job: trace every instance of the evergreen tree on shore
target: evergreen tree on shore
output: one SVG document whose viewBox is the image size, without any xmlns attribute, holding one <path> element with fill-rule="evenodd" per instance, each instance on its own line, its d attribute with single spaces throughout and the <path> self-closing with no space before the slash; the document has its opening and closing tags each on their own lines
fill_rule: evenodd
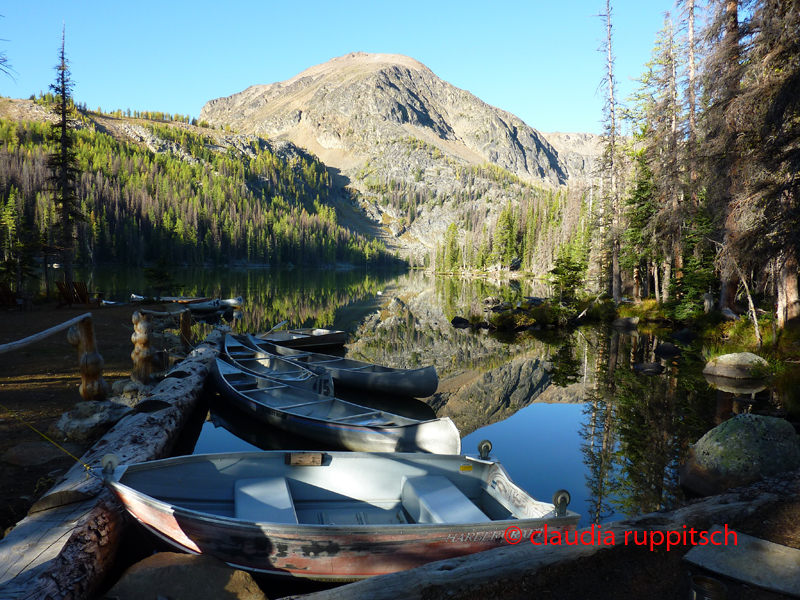
<svg viewBox="0 0 800 600">
<path fill-rule="evenodd" d="M 56 120 L 52 123 L 49 135 L 55 146 L 47 161 L 50 172 L 50 190 L 53 194 L 59 218 L 56 235 L 61 253 L 65 280 L 70 285 L 72 281 L 72 257 L 75 238 L 75 222 L 86 220 L 80 210 L 77 189 L 79 170 L 72 131 L 75 122 L 72 92 L 74 85 L 71 80 L 71 73 L 65 51 L 65 31 L 62 30 L 62 41 L 59 53 L 59 61 L 55 68 L 56 72 L 56 82 L 49 86 L 55 97 L 52 110 Z"/>
</svg>

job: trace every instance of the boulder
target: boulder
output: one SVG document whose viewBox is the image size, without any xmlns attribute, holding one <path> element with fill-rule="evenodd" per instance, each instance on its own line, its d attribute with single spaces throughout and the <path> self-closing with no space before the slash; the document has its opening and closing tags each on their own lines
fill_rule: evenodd
<svg viewBox="0 0 800 600">
<path fill-rule="evenodd" d="M 525 296 L 524 299 L 526 303 L 530 304 L 535 307 L 542 305 L 546 299 L 544 298 L 533 296 Z"/>
<path fill-rule="evenodd" d="M 800 468 L 800 441 L 792 425 L 785 420 L 745 413 L 724 422 L 707 433 L 691 448 L 689 456 L 679 470 L 681 484 L 698 493 L 708 495 L 720 493 L 727 489 L 748 485 L 775 474 Z"/>
<path fill-rule="evenodd" d="M 502 301 L 499 297 L 490 296 L 483 299 L 483 304 L 485 308 L 493 308 L 500 305 Z"/>
<path fill-rule="evenodd" d="M 102 436 L 124 417 L 133 412 L 133 408 L 111 401 L 85 401 L 77 404 L 74 410 L 63 414 L 59 420 L 49 428 L 50 436 L 64 440 L 68 440 L 79 443 L 98 439 Z"/>
<path fill-rule="evenodd" d="M 618 318 L 613 321 L 612 324 L 613 327 L 622 328 L 634 328 L 638 325 L 640 318 L 638 317 L 627 317 L 623 318 Z"/>
<path fill-rule="evenodd" d="M 451 321 L 451 325 L 455 328 L 461 329 L 465 329 L 470 327 L 470 323 L 465 317 L 455 316 Z"/>
<path fill-rule="evenodd" d="M 764 376 L 768 373 L 769 367 L 769 363 L 764 359 L 754 354 L 748 352 L 723 355 L 715 358 L 708 362 L 702 372 L 706 375 L 739 379 L 756 379 Z"/>
<path fill-rule="evenodd" d="M 695 340 L 698 336 L 697 333 L 687 328 L 685 328 L 677 332 L 671 333 L 669 337 L 681 343 L 688 344 Z"/>
<path fill-rule="evenodd" d="M 667 357 L 673 357 L 679 355 L 681 352 L 680 348 L 673 344 L 668 342 L 664 342 L 657 345 L 653 352 L 657 355 Z"/>
<path fill-rule="evenodd" d="M 138 403 L 153 394 L 154 383 L 145 384 L 133 381 L 129 379 L 115 381 L 112 387 L 112 394 L 115 402 L 131 407 L 135 407 Z"/>
<path fill-rule="evenodd" d="M 650 375 L 658 375 L 664 372 L 665 367 L 659 363 L 637 363 L 633 365 L 634 369 L 645 374 Z"/>
<path fill-rule="evenodd" d="M 721 310 L 722 315 L 727 319 L 730 320 L 734 320 L 734 321 L 739 319 L 739 316 L 735 313 L 730 309 L 730 308 L 726 307 Z"/>
<path fill-rule="evenodd" d="M 122 600 L 153 600 L 162 597 L 172 600 L 215 600 L 219 599 L 234 600 L 266 600 L 266 596 L 249 573 L 229 567 L 224 563 L 210 556 L 181 554 L 163 552 L 149 557 L 129 568 L 111 590 L 106 593 L 104 597 Z"/>
</svg>

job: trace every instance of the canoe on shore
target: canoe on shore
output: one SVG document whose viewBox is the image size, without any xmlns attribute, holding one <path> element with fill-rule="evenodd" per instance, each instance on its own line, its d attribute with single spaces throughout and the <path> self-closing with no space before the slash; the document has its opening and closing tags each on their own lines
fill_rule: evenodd
<svg viewBox="0 0 800 600">
<path fill-rule="evenodd" d="M 284 347 L 308 350 L 330 350 L 343 347 L 347 340 L 347 333 L 343 331 L 320 328 L 298 328 L 300 329 L 277 330 L 256 334 L 256 338 Z"/>
<path fill-rule="evenodd" d="M 298 388 L 277 379 L 267 379 L 243 370 L 218 358 L 214 375 L 220 394 L 239 409 L 259 420 L 289 432 L 348 450 L 378 452 L 425 452 L 441 454 L 456 454 L 460 452 L 460 434 L 454 423 L 448 417 L 421 421 L 351 403 L 337 398 Z"/>
<path fill-rule="evenodd" d="M 491 457 L 451 455 L 270 451 L 186 456 L 124 466 L 109 465 L 105 470 L 106 484 L 127 511 L 150 532 L 179 551 L 211 555 L 237 568 L 276 575 L 340 581 L 348 581 L 409 569 L 426 563 L 466 555 L 529 540 L 547 527 L 548 537 L 575 529 L 580 516 L 566 508 L 569 495 L 561 489 L 553 496 L 558 505 L 538 501 L 514 483 L 500 463 Z"/>
<path fill-rule="evenodd" d="M 320 367 L 330 372 L 335 384 L 379 393 L 417 397 L 426 397 L 435 393 L 438 387 L 438 377 L 434 365 L 416 369 L 398 369 L 347 358 L 289 348 L 270 343 L 250 335 L 248 338 L 250 346 L 264 357 L 279 356 L 310 368 Z"/>
</svg>

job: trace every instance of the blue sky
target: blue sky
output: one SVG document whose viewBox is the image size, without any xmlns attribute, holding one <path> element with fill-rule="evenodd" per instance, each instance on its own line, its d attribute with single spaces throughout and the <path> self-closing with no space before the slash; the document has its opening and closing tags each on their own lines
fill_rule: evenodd
<svg viewBox="0 0 800 600">
<path fill-rule="evenodd" d="M 249 86 L 285 80 L 312 66 L 353 51 L 406 54 L 425 64 L 442 79 L 522 118 L 527 124 L 542 131 L 600 132 L 602 94 L 597 90 L 603 75 L 604 57 L 598 50 L 604 36 L 602 21 L 595 16 L 606 8 L 604 0 L 422 1 L 387 2 L 376 0 L 282 2 L 246 0 L 230 2 L 143 0 L 128 3 L 87 0 L 16 0 L 0 8 L 0 45 L 15 71 L 14 80 L 0 76 L 0 95 L 20 99 L 45 90 L 53 80 L 63 23 L 66 27 L 66 47 L 75 86 L 75 99 L 91 108 L 153 110 L 198 116 L 205 101 L 239 92 Z M 672 0 L 612 0 L 615 54 L 621 95 L 629 94 L 649 57 L 665 11 L 674 10 Z"/>
</svg>

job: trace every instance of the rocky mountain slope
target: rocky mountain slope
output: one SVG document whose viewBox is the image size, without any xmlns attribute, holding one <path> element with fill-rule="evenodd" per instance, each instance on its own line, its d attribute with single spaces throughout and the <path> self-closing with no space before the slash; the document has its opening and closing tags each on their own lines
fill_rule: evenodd
<svg viewBox="0 0 800 600">
<path fill-rule="evenodd" d="M 450 222 L 463 226 L 468 215 L 486 212 L 490 224 L 496 218 L 499 205 L 518 201 L 523 186 L 532 184 L 545 189 L 584 184 L 599 153 L 598 137 L 590 134 L 542 134 L 512 114 L 486 104 L 472 94 L 442 80 L 420 62 L 402 55 L 352 53 L 313 67 L 284 82 L 252 86 L 237 94 L 207 102 L 199 117 L 217 127 L 228 125 L 239 133 L 263 135 L 292 142 L 311 151 L 340 176 L 339 183 L 356 191 L 360 206 L 372 220 L 395 238 L 396 245 L 408 254 L 421 254 L 439 244 Z M 477 168 L 491 164 L 514 177 L 511 184 L 500 175 Z M 403 192 L 400 202 L 386 191 L 391 189 Z"/>
<path fill-rule="evenodd" d="M 444 82 L 418 61 L 402 55 L 353 53 L 311 68 L 284 82 L 253 86 L 238 94 L 210 101 L 202 109 L 201 118 L 213 124 L 228 124 L 238 131 L 284 137 L 308 148 L 333 167 L 347 168 L 374 158 L 390 149 L 394 141 L 412 136 L 435 146 L 444 154 L 473 164 L 492 163 L 524 179 L 543 181 L 554 185 L 568 181 L 567 166 L 544 137 L 512 114 L 489 106 L 473 95 Z"/>
</svg>

